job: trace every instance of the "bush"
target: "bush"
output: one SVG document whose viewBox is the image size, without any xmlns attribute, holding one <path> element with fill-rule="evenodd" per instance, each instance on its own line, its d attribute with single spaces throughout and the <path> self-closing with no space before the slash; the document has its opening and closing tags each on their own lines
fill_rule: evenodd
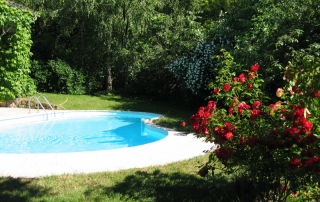
<svg viewBox="0 0 320 202">
<path fill-rule="evenodd" d="M 215 170 L 215 161 L 221 161 L 228 172 L 241 172 L 240 177 L 248 180 L 247 184 L 256 187 L 252 190 L 259 190 L 253 201 L 286 201 L 292 193 L 297 196 L 298 191 L 304 191 L 320 183 L 320 149 L 318 141 L 319 125 L 319 105 L 320 87 L 318 83 L 320 75 L 320 57 L 312 54 L 312 50 L 319 45 L 310 46 L 310 52 L 297 52 L 293 60 L 284 70 L 284 78 L 287 82 L 286 86 L 277 90 L 276 95 L 280 101 L 270 104 L 268 99 L 260 89 L 263 82 L 258 73 L 259 64 L 252 65 L 250 70 L 236 75 L 229 71 L 235 64 L 231 55 L 227 52 L 223 52 L 223 56 L 217 57 L 220 62 L 221 67 L 215 83 L 209 85 L 213 90 L 209 98 L 217 101 L 210 100 L 207 105 L 199 108 L 198 112 L 191 117 L 191 123 L 198 137 L 204 137 L 208 141 L 215 142 L 218 146 L 212 151 L 208 163 L 200 170 L 202 175 L 208 170 Z"/>
<path fill-rule="evenodd" d="M 38 91 L 47 92 L 61 93 L 68 94 L 73 94 L 77 95 L 85 93 L 84 80 L 85 80 L 84 76 L 80 73 L 74 70 L 65 62 L 59 59 L 55 60 L 49 60 L 47 65 L 37 61 L 33 61 L 32 67 L 31 71 L 37 85 Z"/>
</svg>

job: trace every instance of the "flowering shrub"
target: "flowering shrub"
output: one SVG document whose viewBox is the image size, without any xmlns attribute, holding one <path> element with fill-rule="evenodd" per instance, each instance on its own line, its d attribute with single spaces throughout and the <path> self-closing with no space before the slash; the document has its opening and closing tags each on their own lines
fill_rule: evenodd
<svg viewBox="0 0 320 202">
<path fill-rule="evenodd" d="M 208 84 L 211 78 L 215 74 L 213 70 L 216 65 L 216 61 L 211 58 L 223 47 L 228 46 L 232 46 L 232 42 L 224 36 L 216 35 L 213 40 L 209 42 L 201 41 L 197 44 L 193 53 L 188 56 L 182 57 L 170 64 L 168 68 L 170 72 L 174 74 L 176 78 L 183 80 L 187 89 L 191 90 L 192 94 L 197 94 L 201 88 Z"/>
<path fill-rule="evenodd" d="M 191 120 L 192 127 L 198 137 L 203 137 L 208 141 L 213 142 L 219 146 L 211 154 L 208 162 L 201 170 L 200 175 L 205 177 L 205 170 L 215 170 L 215 161 L 220 161 L 228 171 L 233 172 L 239 170 L 247 176 L 250 182 L 258 187 L 258 201 L 280 201 L 285 200 L 291 194 L 303 189 L 320 181 L 320 153 L 318 141 L 319 124 L 317 108 L 319 104 L 319 86 L 312 83 L 319 81 L 319 59 L 310 60 L 310 58 L 306 61 L 302 58 L 303 69 L 296 67 L 293 63 L 285 69 L 285 79 L 289 82 L 285 87 L 277 90 L 276 95 L 280 101 L 270 104 L 259 88 L 263 80 L 259 78 L 259 64 L 255 64 L 248 70 L 236 75 L 229 70 L 234 63 L 229 53 L 225 52 L 223 56 L 219 58 L 224 67 L 220 70 L 215 83 L 209 84 L 213 91 L 207 106 L 200 107 L 196 114 L 192 115 Z"/>
</svg>

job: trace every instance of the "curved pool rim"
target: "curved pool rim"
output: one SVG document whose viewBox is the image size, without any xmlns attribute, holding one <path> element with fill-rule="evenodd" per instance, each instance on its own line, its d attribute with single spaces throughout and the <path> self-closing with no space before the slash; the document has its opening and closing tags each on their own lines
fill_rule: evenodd
<svg viewBox="0 0 320 202">
<path fill-rule="evenodd" d="M 160 114 L 144 112 L 103 110 L 80 110 L 50 114 L 40 115 L 31 115 L 27 117 L 18 117 L 0 121 L 0 124 L 6 122 L 5 127 L 0 128 L 0 132 L 8 135 L 3 136 L 4 140 L 0 153 L 11 153 L 15 154 L 34 153 L 64 153 L 109 150 L 140 146 L 146 144 L 150 144 L 154 142 L 159 141 L 167 137 L 168 131 L 150 124 L 152 120 L 160 117 Z M 12 140 L 8 134 L 17 135 Z M 17 132 L 11 132 L 17 127 Z M 24 131 L 26 130 L 33 131 L 29 133 Z M 62 129 L 66 129 L 64 133 Z"/>
</svg>

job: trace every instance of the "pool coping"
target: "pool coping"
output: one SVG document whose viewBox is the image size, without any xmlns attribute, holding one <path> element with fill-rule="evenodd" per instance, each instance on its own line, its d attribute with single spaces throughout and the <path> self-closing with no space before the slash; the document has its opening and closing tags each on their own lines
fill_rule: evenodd
<svg viewBox="0 0 320 202">
<path fill-rule="evenodd" d="M 62 153 L 34 154 L 0 154 L 0 176 L 21 177 L 31 178 L 67 174 L 93 173 L 98 172 L 115 171 L 133 168 L 140 168 L 161 165 L 188 159 L 204 154 L 203 150 L 209 150 L 214 144 L 204 142 L 204 139 L 199 139 L 191 134 L 186 134 L 166 128 L 155 126 L 167 130 L 169 135 L 161 140 L 144 145 L 133 147 L 110 150 L 84 152 Z M 34 116 L 34 111 L 28 115 L 24 109 L 12 109 L 4 108 L 0 108 L 0 120 L 11 118 Z M 67 110 L 66 112 L 83 111 L 87 110 Z M 93 110 L 96 111 L 106 111 L 104 110 Z"/>
</svg>

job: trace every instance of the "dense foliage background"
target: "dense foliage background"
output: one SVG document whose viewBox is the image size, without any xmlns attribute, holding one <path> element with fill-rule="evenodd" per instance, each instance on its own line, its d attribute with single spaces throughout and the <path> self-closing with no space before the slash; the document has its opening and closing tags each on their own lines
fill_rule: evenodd
<svg viewBox="0 0 320 202">
<path fill-rule="evenodd" d="M 31 75 L 37 86 L 38 91 L 74 94 L 92 94 L 115 90 L 130 95 L 146 96 L 153 99 L 168 100 L 172 102 L 189 106 L 197 105 L 208 93 L 207 83 L 214 80 L 219 68 L 213 58 L 223 48 L 232 54 L 236 63 L 233 70 L 238 73 L 242 72 L 244 67 L 257 63 L 261 65 L 261 73 L 265 81 L 263 87 L 266 92 L 273 93 L 278 87 L 283 86 L 283 75 L 281 70 L 293 59 L 297 52 L 305 52 L 313 44 L 319 43 L 319 0 L 226 0 L 165 0 L 161 1 L 147 0 L 98 0 L 59 0 L 55 1 L 45 0 L 15 0 L 15 2 L 37 11 L 39 17 L 32 26 L 32 58 Z M 316 50 L 316 56 L 320 51 Z"/>
</svg>

